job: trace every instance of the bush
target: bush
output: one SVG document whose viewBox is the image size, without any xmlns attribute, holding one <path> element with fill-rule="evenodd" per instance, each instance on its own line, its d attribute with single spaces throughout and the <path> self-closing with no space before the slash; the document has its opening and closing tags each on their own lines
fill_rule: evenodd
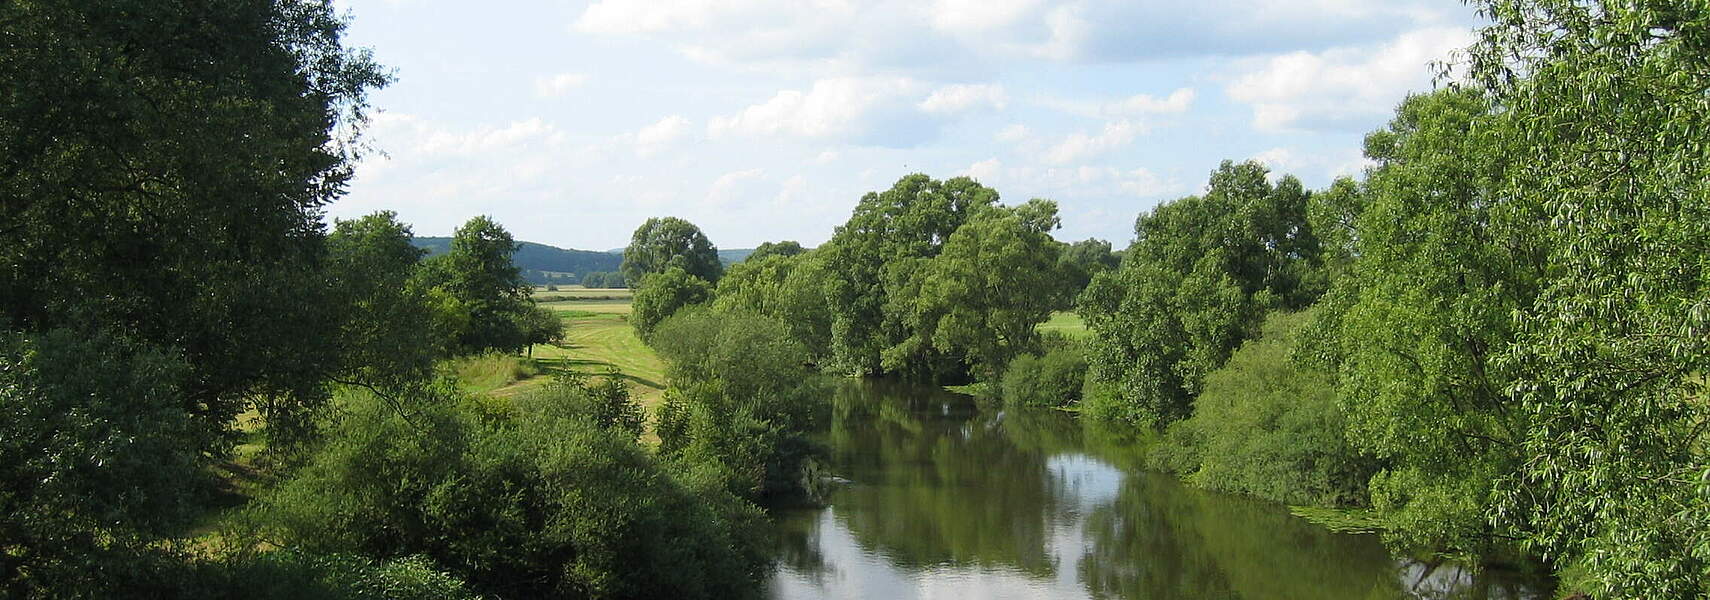
<svg viewBox="0 0 1710 600">
<path fill-rule="evenodd" d="M 199 511 L 206 456 L 223 450 L 220 437 L 186 412 L 180 385 L 189 368 L 174 355 L 115 335 L 59 329 L 36 335 L 0 331 L 0 597 L 62 597 L 105 587 L 105 581 L 126 576 L 140 551 L 160 537 L 184 527 Z"/>
<path fill-rule="evenodd" d="M 729 490 L 753 498 L 813 495 L 816 458 L 825 452 L 808 437 L 827 422 L 827 390 L 821 377 L 804 366 L 808 352 L 790 337 L 788 326 L 778 320 L 740 312 L 719 313 L 702 307 L 684 311 L 661 325 L 654 345 L 668 365 L 671 384 L 660 410 L 657 429 L 663 455 L 694 463 L 712 463 L 727 476 Z"/>
<path fill-rule="evenodd" d="M 632 314 L 630 319 L 639 337 L 645 342 L 652 343 L 655 327 L 684 307 L 710 302 L 713 294 L 712 285 L 705 280 L 689 274 L 679 267 L 672 267 L 663 273 L 648 273 L 641 281 L 632 303 Z"/>
<path fill-rule="evenodd" d="M 1048 351 L 1042 356 L 1024 354 L 1011 361 L 1004 373 L 1001 384 L 1001 394 L 1006 403 L 1030 406 L 1061 407 L 1074 405 L 1080 402 L 1087 371 L 1087 362 L 1082 349 L 1077 344 L 1067 343 Z"/>
<path fill-rule="evenodd" d="M 717 598 L 747 595 L 753 591 L 763 566 L 754 528 L 762 518 L 756 509 L 693 481 L 679 481 L 619 427 L 601 427 L 593 418 L 595 402 L 572 385 L 549 387 L 509 410 L 479 403 L 442 389 L 407 417 L 366 398 L 353 402 L 348 415 L 306 467 L 252 507 L 243 519 L 248 537 L 319 554 L 348 553 L 388 560 L 419 554 L 450 570 L 479 590 L 507 597 L 563 596 L 601 598 Z"/>
<path fill-rule="evenodd" d="M 1336 403 L 1330 376 L 1290 361 L 1290 355 L 1311 312 L 1273 314 L 1265 323 L 1262 338 L 1246 342 L 1224 366 L 1207 375 L 1205 391 L 1197 398 L 1192 417 L 1172 425 L 1150 457 L 1154 467 L 1175 472 L 1194 485 L 1221 491 L 1249 494 L 1285 503 L 1330 506 L 1360 505 L 1367 502 L 1366 484 L 1375 468 L 1369 459 L 1359 455 L 1347 442 L 1345 420 Z"/>
</svg>

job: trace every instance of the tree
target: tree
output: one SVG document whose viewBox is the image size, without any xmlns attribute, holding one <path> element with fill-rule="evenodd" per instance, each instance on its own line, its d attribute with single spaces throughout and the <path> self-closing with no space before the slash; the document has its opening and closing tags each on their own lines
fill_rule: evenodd
<svg viewBox="0 0 1710 600">
<path fill-rule="evenodd" d="M 212 9 L 204 1 L 129 1 L 96 3 L 56 2 L 0 4 L 7 42 L 0 54 L 0 79 L 8 97 L 0 109 L 0 319 L 12 328 L 35 332 L 89 322 L 186 359 L 182 406 L 212 429 L 225 428 L 250 398 L 266 398 L 271 411 L 319 402 L 319 378 L 334 361 L 327 291 L 318 268 L 323 239 L 318 210 L 343 192 L 366 113 L 366 93 L 389 80 L 366 52 L 347 49 L 340 43 L 344 25 L 325 3 L 297 0 L 239 3 Z"/>
<path fill-rule="evenodd" d="M 823 360 L 830 341 L 831 317 L 824 293 L 825 283 L 828 277 L 823 253 L 811 252 L 792 256 L 773 254 L 756 260 L 752 257 L 733 266 L 718 284 L 715 305 L 718 311 L 763 315 L 784 322 L 791 332 L 791 338 L 801 344 L 814 361 Z"/>
<path fill-rule="evenodd" d="M 1034 200 L 1017 208 L 983 206 L 948 238 L 941 253 L 932 259 L 918 272 L 917 294 L 912 294 L 907 323 L 910 336 L 883 351 L 882 364 L 887 371 L 904 372 L 921 361 L 922 351 L 929 348 L 958 358 L 984 380 L 996 382 L 1012 357 L 1039 349 L 1036 326 L 1048 319 L 1053 308 L 1061 304 L 1064 290 L 1057 267 L 1061 245 L 1048 234 L 1059 226 L 1055 202 Z"/>
<path fill-rule="evenodd" d="M 630 245 L 624 250 L 624 260 L 620 267 L 625 283 L 631 287 L 638 287 L 647 274 L 664 272 L 672 267 L 680 268 L 690 275 L 715 284 L 723 274 L 723 267 L 716 248 L 698 227 L 687 221 L 673 217 L 649 219 L 633 233 Z"/>
<path fill-rule="evenodd" d="M 911 278 L 924 260 L 937 256 L 946 241 L 977 209 L 997 203 L 998 193 L 964 176 L 940 182 L 922 174 L 911 174 L 897 181 L 888 191 L 864 195 L 850 218 L 822 249 L 830 275 L 824 290 L 832 317 L 829 359 L 834 369 L 856 373 L 874 373 L 882 371 L 880 353 L 909 337 L 906 321 L 915 281 Z M 953 366 L 957 361 L 937 356 L 936 363 Z M 928 373 L 939 367 L 924 367 Z"/>
<path fill-rule="evenodd" d="M 338 298 L 342 366 L 336 376 L 343 381 L 392 388 L 430 378 L 434 360 L 441 355 L 440 341 L 432 336 L 430 308 L 426 301 L 426 289 L 417 271 L 426 251 L 413 245 L 410 227 L 397 221 L 393 211 L 382 211 L 354 220 L 336 220 L 327 241 L 327 275 L 334 295 Z"/>
<path fill-rule="evenodd" d="M 1110 242 L 1098 239 L 1087 239 L 1072 244 L 1063 249 L 1058 266 L 1062 273 L 1067 292 L 1064 296 L 1065 302 L 1072 304 L 1073 299 L 1090 284 L 1093 277 L 1100 273 L 1113 270 L 1119 266 L 1119 259 L 1112 253 Z"/>
<path fill-rule="evenodd" d="M 1161 425 L 1187 416 L 1205 374 L 1220 366 L 1242 341 L 1255 335 L 1265 309 L 1309 305 L 1322 291 L 1308 285 L 1320 261 L 1318 243 L 1305 219 L 1308 195 L 1294 177 L 1285 177 L 1272 185 L 1266 168 L 1256 162 L 1225 163 L 1212 172 L 1206 194 L 1169 202 L 1136 219 L 1136 240 L 1127 250 L 1119 270 L 1098 274 L 1080 298 L 1077 309 L 1093 333 L 1089 361 L 1095 381 L 1117 385 L 1116 395 L 1089 407 L 1095 418 L 1127 420 Z"/>
<path fill-rule="evenodd" d="M 784 241 L 780 242 L 764 242 L 753 251 L 744 261 L 759 261 L 771 256 L 781 256 L 788 257 L 802 254 L 807 251 L 797 241 Z"/>
<path fill-rule="evenodd" d="M 326 3 L 316 1 L 228 2 L 118 0 L 113 2 L 11 2 L 0 4 L 0 90 L 0 338 L 4 338 L 0 418 L 4 485 L 0 485 L 0 594 L 11 596 L 95 596 L 129 571 L 113 560 L 172 530 L 199 500 L 191 494 L 207 461 L 226 452 L 234 416 L 252 405 L 280 424 L 311 410 L 324 399 L 323 378 L 339 367 L 334 301 L 321 268 L 324 238 L 319 211 L 344 191 L 365 119 L 367 92 L 389 81 L 368 54 L 342 46 L 343 23 Z"/>
<path fill-rule="evenodd" d="M 1710 145 L 1703 134 L 1710 120 L 1704 88 L 1710 84 L 1710 32 L 1703 27 L 1707 7 L 1698 2 L 1578 2 L 1562 0 L 1485 0 L 1475 3 L 1490 22 L 1471 52 L 1470 78 L 1502 107 L 1501 152 L 1512 160 L 1499 196 L 1536 211 L 1537 235 L 1550 278 L 1516 317 L 1515 343 L 1495 363 L 1512 375 L 1510 408 L 1528 423 L 1521 445 L 1521 470 L 1497 483 L 1500 500 L 1492 517 L 1523 532 L 1530 547 L 1576 575 L 1569 583 L 1599 597 L 1702 597 L 1710 587 L 1710 496 L 1706 496 L 1705 375 L 1710 370 L 1710 288 L 1704 275 L 1710 239 Z"/>
<path fill-rule="evenodd" d="M 556 311 L 538 306 L 531 306 L 518 316 L 517 328 L 521 331 L 528 348 L 528 354 L 532 359 L 532 351 L 535 344 L 555 344 L 563 340 L 565 329 L 564 323 Z"/>
<path fill-rule="evenodd" d="M 526 346 L 526 336 L 518 321 L 530 308 L 530 287 L 510 259 L 517 246 L 508 232 L 489 217 L 481 216 L 471 219 L 456 230 L 449 251 L 427 261 L 427 275 L 439 291 L 440 316 L 439 324 L 455 352 L 472 353 L 490 349 L 517 351 Z"/>
<path fill-rule="evenodd" d="M 645 342 L 651 342 L 654 331 L 659 324 L 684 307 L 710 302 L 714 288 L 708 282 L 690 274 L 681 268 L 673 266 L 661 273 L 652 273 L 643 278 L 642 284 L 633 297 L 631 322 L 639 337 Z"/>
</svg>

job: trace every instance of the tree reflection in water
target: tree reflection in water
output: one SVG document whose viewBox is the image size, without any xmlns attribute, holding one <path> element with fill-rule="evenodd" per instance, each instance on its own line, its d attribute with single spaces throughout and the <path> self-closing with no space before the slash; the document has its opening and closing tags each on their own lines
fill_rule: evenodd
<svg viewBox="0 0 1710 600">
<path fill-rule="evenodd" d="M 1525 598 L 1535 596 L 1513 581 L 1487 572 L 1477 577 L 1451 567 L 1432 569 L 1418 563 L 1394 560 L 1372 536 L 1336 534 L 1291 516 L 1283 506 L 1189 489 L 1169 476 L 1139 471 L 1133 450 L 1106 437 L 1086 436 L 1072 417 L 1052 411 L 998 410 L 940 390 L 880 382 L 850 382 L 839 389 L 829 438 L 832 472 L 851 481 L 833 493 L 826 509 L 779 511 L 778 571 L 771 588 L 773 598 L 1237 598 L 1246 599 L 1337 598 Z"/>
</svg>

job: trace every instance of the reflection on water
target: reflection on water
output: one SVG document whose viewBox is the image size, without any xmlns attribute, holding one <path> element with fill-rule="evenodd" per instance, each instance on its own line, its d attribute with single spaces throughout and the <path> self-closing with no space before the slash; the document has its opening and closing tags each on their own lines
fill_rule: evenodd
<svg viewBox="0 0 1710 600">
<path fill-rule="evenodd" d="M 769 586 L 772 599 L 862 598 L 1053 599 L 1076 598 L 1355 598 L 1535 598 L 1510 582 L 1393 559 L 1372 536 L 1335 534 L 1290 516 L 1282 506 L 1188 489 L 1170 477 L 1135 470 L 1136 458 L 1119 445 L 1086 438 L 1072 417 L 1049 411 L 982 411 L 968 398 L 933 389 L 854 381 L 839 390 L 830 441 L 833 472 L 849 481 L 835 491 L 825 509 L 786 511 L 779 514 L 778 568 Z"/>
</svg>

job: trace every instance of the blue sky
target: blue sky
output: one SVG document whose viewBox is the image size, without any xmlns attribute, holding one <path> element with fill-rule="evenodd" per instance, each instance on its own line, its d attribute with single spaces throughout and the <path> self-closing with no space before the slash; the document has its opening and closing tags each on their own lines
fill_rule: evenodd
<svg viewBox="0 0 1710 600">
<path fill-rule="evenodd" d="M 421 235 L 446 235 L 472 215 L 490 214 L 520 239 L 589 250 L 623 247 L 636 226 L 650 216 L 679 216 L 700 225 L 718 247 L 739 248 L 787 238 L 817 246 L 843 221 L 863 193 L 884 189 L 905 173 L 975 177 L 1015 204 L 1036 197 L 1058 201 L 1063 219 L 1058 239 L 1104 238 L 1125 247 L 1136 215 L 1164 200 L 1195 193 L 1222 159 L 1258 159 L 1317 188 L 1364 167 L 1358 150 L 1364 133 L 1383 125 L 1405 94 L 1432 88 L 1431 64 L 1471 42 L 1474 15 L 1454 0 L 1075 0 L 1060 2 L 1029 0 L 617 0 L 478 3 L 423 0 L 341 0 L 352 19 L 347 43 L 368 47 L 397 74 L 397 83 L 375 94 L 370 140 L 378 150 L 362 162 L 348 195 L 327 209 L 336 219 L 393 209 Z"/>
</svg>

